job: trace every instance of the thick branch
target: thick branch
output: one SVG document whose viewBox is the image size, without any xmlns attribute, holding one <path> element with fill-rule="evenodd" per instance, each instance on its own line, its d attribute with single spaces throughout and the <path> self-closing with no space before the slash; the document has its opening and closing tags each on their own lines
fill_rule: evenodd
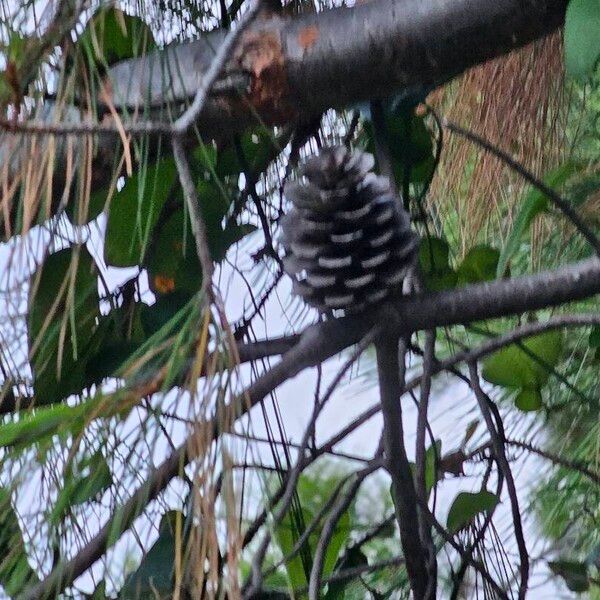
<svg viewBox="0 0 600 600">
<path fill-rule="evenodd" d="M 256 122 L 278 125 L 307 119 L 331 107 L 341 108 L 372 98 L 388 96 L 398 91 L 424 93 L 472 67 L 546 35 L 562 24 L 568 0 L 372 0 L 366 3 L 288 18 L 265 13 L 241 35 L 236 49 L 215 86 L 197 121 L 200 134 L 220 137 L 238 132 Z M 220 46 L 227 32 L 219 29 L 193 42 L 170 46 L 141 58 L 122 62 L 108 70 L 106 91 L 117 108 L 138 108 L 128 114 L 147 115 L 157 119 L 163 114 L 179 114 L 202 86 L 216 50 Z M 113 167 L 114 137 L 120 131 L 103 123 L 92 179 L 94 183 Z M 16 171 L 28 148 L 20 136 L 8 134 L 0 142 L 0 160 Z M 46 124 L 20 124 L 4 120 L 1 127 L 14 131 L 61 131 L 62 118 L 49 109 Z M 171 124 L 157 122 L 139 123 L 132 129 L 140 133 L 169 133 Z M 64 170 L 66 150 L 62 144 L 57 148 L 55 177 L 59 178 Z M 78 111 L 68 106 L 69 127 L 63 131 L 77 132 Z M 82 131 L 96 132 L 96 124 L 86 123 Z M 154 107 L 158 116 L 146 109 Z M 123 125 L 127 131 L 128 121 L 124 118 Z M 73 139 L 75 146 L 84 139 Z"/>
</svg>

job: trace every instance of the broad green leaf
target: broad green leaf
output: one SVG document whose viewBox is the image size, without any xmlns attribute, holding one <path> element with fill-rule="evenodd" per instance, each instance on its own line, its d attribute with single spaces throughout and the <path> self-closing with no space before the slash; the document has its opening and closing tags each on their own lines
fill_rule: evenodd
<svg viewBox="0 0 600 600">
<path fill-rule="evenodd" d="M 88 53 L 93 62 L 105 66 L 109 66 L 119 61 L 139 56 L 155 48 L 156 46 L 151 30 L 139 17 L 129 15 L 114 7 L 101 7 L 90 19 L 78 41 Z"/>
<path fill-rule="evenodd" d="M 141 312 L 141 321 L 146 335 L 149 336 L 157 332 L 171 320 L 176 315 L 186 307 L 190 299 L 188 294 L 176 292 L 171 293 L 159 296 L 153 305 L 143 305 Z"/>
<path fill-rule="evenodd" d="M 240 137 L 240 144 L 244 159 L 251 174 L 257 175 L 265 170 L 273 156 L 274 152 L 274 146 L 277 142 L 273 136 L 273 131 L 263 128 L 251 129 L 243 133 Z M 232 143 L 223 150 L 218 153 L 216 165 L 216 172 L 219 177 L 224 177 L 238 175 L 244 171 L 243 167 L 239 159 L 235 146 Z"/>
<path fill-rule="evenodd" d="M 115 377 L 122 366 L 147 338 L 141 320 L 141 315 L 147 305 L 140 302 L 134 302 L 133 298 L 126 301 L 120 306 L 113 308 L 108 314 L 101 317 L 92 342 L 93 352 L 86 366 L 86 379 L 90 382 L 97 384 L 110 377 Z"/>
<path fill-rule="evenodd" d="M 156 223 L 176 179 L 176 168 L 172 159 L 164 159 L 133 174 L 126 182 L 123 188 L 113 196 L 109 209 L 105 238 L 104 257 L 107 264 L 120 267 L 136 266 L 141 263 L 148 250 Z"/>
<path fill-rule="evenodd" d="M 34 381 L 34 387 L 37 405 L 52 403 L 74 393 L 80 393 L 87 385 L 85 374 L 86 363 L 91 351 L 90 344 L 99 314 L 96 265 L 84 246 L 64 249 L 47 257 L 32 279 L 30 287 L 28 321 L 28 338 Z"/>
<path fill-rule="evenodd" d="M 564 37 L 565 65 L 567 74 L 576 78 L 585 78 L 591 74 L 600 56 L 600 0 L 571 0 L 567 8 L 565 23 Z"/>
<path fill-rule="evenodd" d="M 584 563 L 565 560 L 548 562 L 548 566 L 554 574 L 562 577 L 569 590 L 580 593 L 588 590 L 590 585 L 589 581 L 588 566 Z"/>
<path fill-rule="evenodd" d="M 425 457 L 425 474 L 426 494 L 427 498 L 435 485 L 442 477 L 442 473 L 437 470 L 437 461 L 441 459 L 442 444 L 441 440 L 436 440 L 434 445 L 431 446 L 427 449 Z"/>
<path fill-rule="evenodd" d="M 78 192 L 74 201 L 70 201 L 66 207 L 65 212 L 71 222 L 75 225 L 79 225 L 87 223 L 95 219 L 103 211 L 106 204 L 110 187 L 101 187 L 90 192 L 89 199 L 86 205 L 82 207 L 82 201 L 80 193 Z"/>
<path fill-rule="evenodd" d="M 322 478 L 306 475 L 302 475 L 298 483 L 298 491 L 302 513 L 302 523 L 306 524 L 310 523 L 339 481 L 339 477 L 326 477 Z M 321 531 L 322 522 L 309 537 L 308 544 L 309 549 L 305 549 L 285 564 L 291 587 L 306 586 L 312 559 Z M 323 570 L 324 576 L 330 575 L 334 568 L 340 551 L 350 536 L 351 515 L 349 510 L 342 515 L 337 524 L 326 553 Z M 274 536 L 283 555 L 288 555 L 303 531 L 298 531 L 298 521 L 288 512 L 276 530 Z"/>
<path fill-rule="evenodd" d="M 542 398 L 540 388 L 526 389 L 521 389 L 515 399 L 515 406 L 525 412 L 536 411 L 543 407 Z"/>
<path fill-rule="evenodd" d="M 547 196 L 537 188 L 533 187 L 526 195 L 514 221 L 513 227 L 498 260 L 496 272 L 496 277 L 500 278 L 505 276 L 509 262 L 518 250 L 523 236 L 536 216 L 547 210 L 549 200 Z M 543 179 L 544 183 L 552 189 L 557 189 L 566 183 L 571 176 L 579 170 L 580 166 L 572 162 L 567 162 L 551 171 Z"/>
<path fill-rule="evenodd" d="M 498 250 L 488 246 L 480 245 L 470 249 L 457 270 L 458 284 L 478 283 L 495 279 L 496 275 L 497 266 L 500 254 Z"/>
<path fill-rule="evenodd" d="M 176 528 L 178 524 L 182 529 L 185 522 L 184 516 L 179 511 L 171 511 L 162 516 L 159 531 L 159 537 L 142 559 L 138 569 L 127 577 L 124 585 L 119 594 L 120 600 L 142 600 L 146 598 L 155 598 L 157 593 L 162 597 L 173 591 L 173 581 L 176 544 Z"/>
<path fill-rule="evenodd" d="M 484 378 L 489 382 L 503 387 L 528 389 L 533 390 L 538 389 L 546 383 L 550 373 L 549 369 L 553 368 L 557 364 L 562 348 L 562 334 L 560 330 L 555 330 L 527 338 L 520 343 L 541 361 L 543 366 L 515 343 L 492 354 L 484 361 L 482 373 Z"/>
<path fill-rule="evenodd" d="M 385 124 L 387 135 L 387 141 L 393 163 L 394 176 L 398 185 L 402 185 L 405 177 L 405 170 L 409 168 L 409 179 L 411 183 L 423 183 L 430 178 L 434 164 L 433 145 L 431 133 L 425 124 L 424 116 L 415 115 L 413 105 L 393 108 L 386 102 L 384 109 Z M 368 121 L 363 125 L 368 137 L 367 150 L 375 155 L 375 147 L 372 123 Z"/>
<path fill-rule="evenodd" d="M 419 261 L 425 284 L 428 290 L 435 291 L 454 287 L 457 282 L 457 273 L 450 267 L 449 260 L 449 248 L 448 244 L 445 240 L 435 237 L 429 237 L 422 240 L 419 249 Z"/>
<path fill-rule="evenodd" d="M 9 596 L 14 596 L 38 581 L 38 577 L 30 566 L 27 557 L 25 546 L 17 516 L 11 504 L 11 496 L 10 491 L 4 488 L 0 488 L 0 584 Z"/>
<path fill-rule="evenodd" d="M 150 287 L 158 297 L 173 294 L 186 295 L 188 299 L 194 293 L 200 289 L 202 281 L 202 272 L 197 255 L 195 243 L 189 220 L 182 207 L 173 214 L 163 223 L 159 224 L 151 252 L 146 263 Z M 219 229 L 221 224 L 216 224 Z M 207 230 L 210 236 L 211 230 Z M 209 225 L 205 223 L 208 229 Z"/>
<path fill-rule="evenodd" d="M 456 496 L 451 506 L 447 519 L 447 527 L 450 532 L 454 533 L 471 523 L 474 518 L 481 513 L 492 510 L 498 504 L 499 500 L 496 495 L 486 490 L 475 493 L 461 492 Z"/>
</svg>

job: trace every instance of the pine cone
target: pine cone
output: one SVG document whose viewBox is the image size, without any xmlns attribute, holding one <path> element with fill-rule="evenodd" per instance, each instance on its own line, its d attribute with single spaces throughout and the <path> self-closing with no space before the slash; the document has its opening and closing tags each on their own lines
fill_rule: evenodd
<svg viewBox="0 0 600 600">
<path fill-rule="evenodd" d="M 409 216 L 401 207 L 386 178 L 373 173 L 374 160 L 372 155 L 357 151 L 352 152 L 341 146 L 323 149 L 320 154 L 307 160 L 300 171 L 306 180 L 291 183 L 285 186 L 285 194 L 294 206 L 282 220 L 281 242 L 285 253 L 283 259 L 284 269 L 293 279 L 293 292 L 321 312 L 350 314 L 362 311 L 369 305 L 379 303 L 392 293 L 401 291 L 402 282 L 415 262 L 418 248 L 418 237 L 410 228 Z"/>
</svg>

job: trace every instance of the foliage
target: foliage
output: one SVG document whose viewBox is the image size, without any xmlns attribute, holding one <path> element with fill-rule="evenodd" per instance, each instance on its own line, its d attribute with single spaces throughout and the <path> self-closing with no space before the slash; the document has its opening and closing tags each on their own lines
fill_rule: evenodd
<svg viewBox="0 0 600 600">
<path fill-rule="evenodd" d="M 370 474 L 351 487 L 369 465 L 384 466 L 381 446 L 373 457 L 355 456 L 338 448 L 359 425 L 321 449 L 320 420 L 302 449 L 290 441 L 275 397 L 272 405 L 263 398 L 271 377 L 280 383 L 297 374 L 296 364 L 279 380 L 284 359 L 269 371 L 270 329 L 283 329 L 286 344 L 315 317 L 287 298 L 286 282 L 281 284 L 277 232 L 285 208 L 284 181 L 296 177 L 296 160 L 323 142 L 360 146 L 375 154 L 381 171 L 390 160 L 390 173 L 420 234 L 419 267 L 423 295 L 429 299 L 468 286 L 484 287 L 542 267 L 552 268 L 590 255 L 590 250 L 539 187 L 505 187 L 506 201 L 484 206 L 485 219 L 471 215 L 478 239 L 462 239 L 456 218 L 428 200 L 444 146 L 441 124 L 419 91 L 363 107 L 349 132 L 350 112 L 327 113 L 314 139 L 257 122 L 242 133 L 188 131 L 182 141 L 193 187 L 184 191 L 181 163 L 176 161 L 166 134 L 130 135 L 121 127 L 135 120 L 169 122 L 187 107 L 168 104 L 129 110 L 105 88 L 106 73 L 119 62 L 169 48 L 165 36 L 188 38 L 235 19 L 242 3 L 204 5 L 180 1 L 140 4 L 136 16 L 112 6 L 99 6 L 37 52 L 21 85 L 10 79 L 11 68 L 20 72 L 39 40 L 24 26 L 33 8 L 26 4 L 1 29 L 7 61 L 0 82 L 0 101 L 13 118 L 56 101 L 55 121 L 69 122 L 63 103 L 91 122 L 114 119 L 114 170 L 99 174 L 93 169 L 104 137 L 55 135 L 22 143 L 30 160 L 15 182 L 3 181 L 1 296 L 8 317 L 0 325 L 2 392 L 0 435 L 0 584 L 9 596 L 18 596 L 85 554 L 98 535 L 102 567 L 93 597 L 133 598 L 238 594 L 255 583 L 254 562 L 264 541 L 263 579 L 258 590 L 305 598 L 317 549 L 323 544 L 322 596 L 327 600 L 408 595 L 410 585 L 403 548 L 395 523 L 403 507 L 393 505 L 388 478 Z M 461 567 L 468 545 L 484 535 L 482 546 L 468 550 L 506 588 L 517 580 L 496 568 L 514 548 L 496 523 L 510 501 L 490 490 L 507 479 L 492 441 L 499 438 L 512 465 L 514 440 L 523 433 L 529 453 L 543 430 L 550 470 L 537 473 L 532 501 L 542 538 L 557 541 L 557 551 L 545 561 L 546 571 L 573 592 L 593 591 L 598 582 L 600 537 L 597 522 L 600 493 L 589 472 L 598 473 L 598 367 L 600 326 L 589 330 L 551 330 L 508 344 L 481 360 L 495 430 L 488 431 L 478 418 L 453 430 L 443 445 L 433 418 L 419 424 L 427 442 L 404 458 L 407 473 L 423 476 L 422 492 L 439 526 L 432 528 L 419 504 L 417 530 L 428 528 L 440 573 L 456 590 L 481 576 Z M 567 132 L 573 155 L 541 174 L 542 183 L 563 195 L 597 231 L 600 184 L 600 98 L 597 69 L 600 9 L 597 0 L 570 0 L 565 31 L 565 67 L 573 82 L 574 117 Z M 566 311 L 597 312 L 596 300 L 507 317 L 439 328 L 430 366 L 421 334 L 409 338 L 410 365 L 419 372 L 526 323 L 540 322 Z M 261 414 L 249 408 L 259 393 L 270 455 L 253 432 Z M 65 174 L 56 172 L 56 144 L 71 144 Z M 315 399 L 326 402 L 320 378 L 331 379 L 330 362 L 318 372 Z M 204 245 L 216 269 L 211 288 L 202 267 Z M 405 442 L 409 444 L 412 414 L 403 399 Z M 60 581 L 76 594 L 90 592 L 89 583 Z M 425 407 L 429 381 L 425 371 L 416 403 Z M 349 409 L 333 419 L 340 429 L 355 418 Z M 290 499 L 284 492 L 297 467 L 301 471 Z M 306 415 L 310 414 L 310 390 L 300 389 Z M 447 372 L 464 380 L 466 371 L 453 363 Z M 543 240 L 540 262 L 532 261 L 532 247 Z M 474 174 L 466 168 L 460 182 L 468 187 Z M 242 296 L 233 309 L 226 294 Z M 328 539 L 326 522 L 337 516 Z M 252 370 L 238 368 L 250 356 Z M 431 405 L 440 387 L 434 378 Z M 302 1 L 289 8 L 301 14 Z M 303 534 L 306 542 L 292 552 Z"/>
</svg>

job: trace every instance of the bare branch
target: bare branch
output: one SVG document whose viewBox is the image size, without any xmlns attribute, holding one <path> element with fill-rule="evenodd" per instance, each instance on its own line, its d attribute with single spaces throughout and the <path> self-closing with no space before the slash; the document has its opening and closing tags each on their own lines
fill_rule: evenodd
<svg viewBox="0 0 600 600">
<path fill-rule="evenodd" d="M 202 270 L 202 282 L 200 296 L 204 302 L 211 303 L 213 295 L 212 291 L 213 261 L 210 253 L 206 228 L 200 209 L 200 202 L 181 140 L 179 136 L 173 136 L 172 143 L 175 161 L 188 210 L 190 214 L 191 225 L 195 241 L 196 251 Z"/>
<path fill-rule="evenodd" d="M 404 364 L 405 356 L 404 343 L 399 343 L 398 338 L 392 335 L 381 336 L 376 345 L 377 364 L 380 392 L 380 400 L 384 426 L 384 443 L 386 466 L 392 481 L 392 492 L 399 529 L 403 553 L 405 557 L 408 576 L 415 600 L 424 600 L 428 586 L 428 578 L 425 558 L 419 532 L 419 525 L 415 489 L 412 473 L 405 449 L 401 404 L 401 397 L 404 392 Z"/>
<path fill-rule="evenodd" d="M 313 562 L 309 580 L 309 600 L 317 600 L 321 597 L 322 575 L 323 566 L 327 549 L 332 538 L 335 533 L 335 529 L 339 520 L 351 504 L 364 480 L 371 474 L 382 466 L 382 459 L 376 458 L 366 467 L 356 474 L 353 482 L 336 503 L 324 525 L 314 553 Z"/>
<path fill-rule="evenodd" d="M 491 400 L 481 388 L 476 362 L 469 362 L 468 364 L 472 388 L 485 421 L 489 432 L 496 461 L 505 478 L 511 507 L 515 536 L 519 553 L 520 561 L 519 569 L 520 573 L 519 600 L 525 600 L 528 589 L 529 567 L 529 556 L 525 541 L 515 482 L 506 455 L 504 445 L 504 432 L 498 432 L 490 410 Z"/>
<path fill-rule="evenodd" d="M 429 401 L 435 357 L 435 330 L 428 330 L 425 334 L 425 348 L 423 360 L 423 371 L 421 381 L 421 390 L 418 408 L 416 436 L 415 465 L 415 486 L 416 494 L 421 497 L 422 501 L 427 502 L 426 477 L 426 452 L 425 443 Z M 421 540 L 425 547 L 428 576 L 428 584 L 425 596 L 426 599 L 434 599 L 436 594 L 437 572 L 436 550 L 429 525 L 421 514 L 419 514 L 419 528 Z"/>
</svg>

